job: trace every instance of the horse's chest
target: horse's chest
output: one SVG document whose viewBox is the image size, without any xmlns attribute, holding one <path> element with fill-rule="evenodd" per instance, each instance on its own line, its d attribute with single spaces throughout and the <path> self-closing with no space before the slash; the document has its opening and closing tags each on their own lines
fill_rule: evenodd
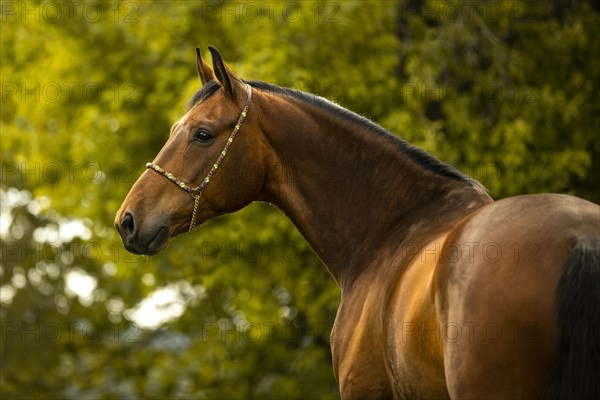
<svg viewBox="0 0 600 400">
<path fill-rule="evenodd" d="M 441 343 L 437 342 L 427 333 L 431 330 L 435 332 L 437 324 L 433 304 L 426 294 L 430 292 L 431 274 L 424 273 L 422 267 L 418 276 L 409 269 L 405 272 L 403 282 L 395 285 L 389 290 L 377 290 L 365 285 L 365 290 L 354 292 L 352 296 L 345 296 L 338 312 L 331 339 L 335 373 L 339 383 L 342 398 L 386 398 L 407 399 L 428 397 L 443 398 L 447 396 L 441 353 Z M 420 335 L 412 328 L 426 326 L 425 335 Z"/>
<path fill-rule="evenodd" d="M 368 398 L 372 399 L 393 397 L 383 357 L 383 343 L 377 339 L 382 337 L 373 333 L 373 326 L 363 319 L 354 320 L 340 319 L 340 312 L 331 335 L 331 342 L 334 370 L 339 386 L 342 399 Z"/>
<path fill-rule="evenodd" d="M 419 398 L 426 394 L 435 394 L 439 399 L 447 396 L 443 375 L 438 372 L 415 345 L 413 338 L 402 339 L 402 328 L 392 324 L 386 332 L 380 331 L 375 321 L 366 322 L 363 317 L 354 323 L 337 320 L 332 333 L 331 342 L 334 364 L 334 370 L 339 386 L 342 399 L 366 398 L 371 399 L 406 399 Z"/>
</svg>

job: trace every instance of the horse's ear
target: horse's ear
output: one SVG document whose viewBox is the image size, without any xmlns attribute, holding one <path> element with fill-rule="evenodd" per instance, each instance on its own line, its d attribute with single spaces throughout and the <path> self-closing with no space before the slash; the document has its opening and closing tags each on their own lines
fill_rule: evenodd
<svg viewBox="0 0 600 400">
<path fill-rule="evenodd" d="M 209 65 L 202 59 L 200 48 L 196 46 L 195 52 L 196 50 L 196 59 L 198 74 L 201 81 L 202 85 L 206 84 L 209 81 L 214 79 L 214 75 L 213 71 Z"/>
<path fill-rule="evenodd" d="M 213 68 L 216 78 L 220 83 L 224 89 L 227 96 L 231 98 L 235 98 L 235 86 L 239 81 L 239 79 L 235 77 L 231 70 L 225 65 L 221 56 L 219 52 L 216 48 L 212 46 L 208 46 L 209 49 L 212 55 L 213 63 Z"/>
</svg>

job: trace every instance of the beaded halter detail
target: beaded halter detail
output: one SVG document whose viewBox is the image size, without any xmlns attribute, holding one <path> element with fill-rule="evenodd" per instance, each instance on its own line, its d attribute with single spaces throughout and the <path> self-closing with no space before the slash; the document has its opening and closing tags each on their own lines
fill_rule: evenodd
<svg viewBox="0 0 600 400">
<path fill-rule="evenodd" d="M 189 230 L 190 231 L 194 229 L 196 225 L 197 212 L 198 210 L 200 197 L 213 176 L 223 161 L 248 112 L 251 101 L 252 93 L 251 85 L 247 84 L 247 100 L 235 126 L 228 139 L 219 156 L 208 173 L 199 186 L 193 187 L 187 184 L 183 181 L 177 178 L 171 173 L 154 163 L 147 163 L 146 167 L 160 174 L 175 184 L 180 188 L 190 194 L 194 200 L 194 205 Z"/>
</svg>

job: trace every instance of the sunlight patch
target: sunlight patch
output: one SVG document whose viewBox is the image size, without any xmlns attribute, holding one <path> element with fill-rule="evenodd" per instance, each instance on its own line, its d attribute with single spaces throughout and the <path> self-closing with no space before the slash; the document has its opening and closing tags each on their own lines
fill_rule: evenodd
<svg viewBox="0 0 600 400">
<path fill-rule="evenodd" d="M 12 301 L 12 300 L 16 293 L 16 289 L 12 286 L 7 284 L 0 287 L 0 303 L 5 306 L 11 305 Z"/>
<path fill-rule="evenodd" d="M 159 288 L 152 292 L 144 299 L 135 306 L 123 312 L 124 316 L 137 324 L 142 328 L 151 329 L 155 329 L 166 323 L 176 320 L 184 313 L 190 303 L 206 297 L 206 291 L 203 285 L 196 285 L 192 287 L 189 283 L 182 281 Z"/>
<path fill-rule="evenodd" d="M 90 306 L 93 302 L 93 293 L 97 286 L 97 279 L 80 269 L 73 269 L 65 274 L 65 293 L 70 297 L 78 297 L 83 306 Z"/>
<path fill-rule="evenodd" d="M 155 329 L 164 323 L 172 321 L 180 317 L 186 309 L 186 305 L 184 300 L 176 290 L 169 286 L 159 289 L 153 292 L 146 298 L 139 303 L 133 308 L 125 311 L 124 314 L 127 318 L 137 323 L 140 327 L 150 329 Z"/>
<path fill-rule="evenodd" d="M 51 243 L 58 244 L 71 242 L 74 238 L 78 237 L 85 241 L 90 239 L 92 236 L 92 232 L 81 220 L 75 219 L 62 219 L 57 223 L 59 224 L 51 223 L 43 227 L 36 228 L 33 233 L 34 241 L 41 243 Z"/>
</svg>

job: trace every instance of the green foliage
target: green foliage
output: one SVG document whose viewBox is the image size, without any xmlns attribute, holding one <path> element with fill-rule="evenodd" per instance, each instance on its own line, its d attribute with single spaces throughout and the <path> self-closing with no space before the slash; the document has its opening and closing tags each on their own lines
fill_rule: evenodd
<svg viewBox="0 0 600 400">
<path fill-rule="evenodd" d="M 262 203 L 208 222 L 200 231 L 174 240 L 167 251 L 151 258 L 126 254 L 112 227 L 114 215 L 135 179 L 160 148 L 187 101 L 199 84 L 194 67 L 194 46 L 216 45 L 239 76 L 277 83 L 323 95 L 377 122 L 483 182 L 495 197 L 546 191 L 571 193 L 600 203 L 597 171 L 600 167 L 598 33 L 600 13 L 593 2 L 440 2 L 436 1 L 250 2 L 78 2 L 1 2 L 1 66 L 2 245 L 1 278 L 1 395 L 10 398 L 337 398 L 328 340 L 340 292 L 306 242 L 279 211 Z M 163 303 L 163 310 L 146 309 L 145 317 L 171 316 L 142 327 L 135 324 L 148 297 Z"/>
</svg>

